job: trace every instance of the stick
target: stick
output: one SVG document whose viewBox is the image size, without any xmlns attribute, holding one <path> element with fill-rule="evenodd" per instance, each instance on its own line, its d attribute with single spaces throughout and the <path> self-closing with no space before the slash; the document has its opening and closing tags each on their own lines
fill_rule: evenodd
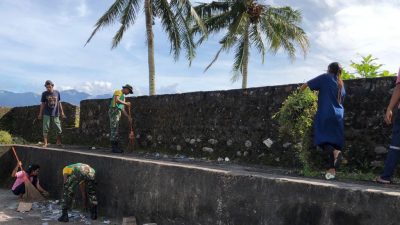
<svg viewBox="0 0 400 225">
<path fill-rule="evenodd" d="M 19 168 L 23 171 L 23 169 L 21 165 L 20 164 L 21 161 L 20 161 L 15 149 L 13 145 L 12 148 L 12 150 L 15 157 L 18 163 Z"/>
</svg>

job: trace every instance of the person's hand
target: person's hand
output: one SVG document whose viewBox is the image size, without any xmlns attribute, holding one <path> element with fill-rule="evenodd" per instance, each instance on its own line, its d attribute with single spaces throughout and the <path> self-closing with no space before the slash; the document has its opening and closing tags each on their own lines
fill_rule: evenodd
<svg viewBox="0 0 400 225">
<path fill-rule="evenodd" d="M 44 197 L 49 197 L 50 194 L 46 191 L 43 191 L 42 194 Z"/>
<path fill-rule="evenodd" d="M 393 113 L 391 109 L 387 109 L 384 120 L 385 120 L 386 124 L 390 125 L 392 123 L 392 119 Z"/>
<path fill-rule="evenodd" d="M 131 106 L 131 102 L 125 102 L 126 104 L 126 106 Z"/>
<path fill-rule="evenodd" d="M 65 119 L 66 117 L 63 111 L 61 114 L 61 118 Z"/>
<path fill-rule="evenodd" d="M 43 118 L 42 114 L 39 114 L 37 118 L 40 120 Z"/>
<path fill-rule="evenodd" d="M 20 161 L 18 161 L 17 164 L 18 167 L 22 167 L 22 162 Z"/>
</svg>

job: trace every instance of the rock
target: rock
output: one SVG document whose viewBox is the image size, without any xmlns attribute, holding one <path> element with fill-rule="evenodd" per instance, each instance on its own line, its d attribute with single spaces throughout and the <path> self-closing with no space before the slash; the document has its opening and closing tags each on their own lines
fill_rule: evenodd
<svg viewBox="0 0 400 225">
<path fill-rule="evenodd" d="M 137 225 L 136 218 L 134 217 L 124 217 L 122 221 L 122 225 Z"/>
<path fill-rule="evenodd" d="M 199 138 L 196 139 L 197 142 L 201 142 L 201 139 Z"/>
<path fill-rule="evenodd" d="M 229 139 L 230 140 L 227 140 L 226 144 L 228 145 L 226 146 L 231 146 L 233 144 L 233 140 Z"/>
<path fill-rule="evenodd" d="M 231 160 L 227 157 L 225 157 L 225 161 L 228 162 Z"/>
<path fill-rule="evenodd" d="M 181 151 L 182 149 L 183 148 L 179 145 L 177 145 L 176 148 L 177 151 Z"/>
<path fill-rule="evenodd" d="M 376 161 L 372 161 L 370 164 L 371 167 L 378 168 L 376 167 L 380 168 L 383 168 L 384 166 L 384 162 L 383 161 L 379 161 L 375 160 Z"/>
<path fill-rule="evenodd" d="M 218 140 L 214 139 L 209 139 L 208 142 L 209 144 L 216 145 L 218 142 Z"/>
<path fill-rule="evenodd" d="M 194 143 L 195 145 L 196 141 L 195 139 L 191 139 L 189 143 L 193 145 Z"/>
<path fill-rule="evenodd" d="M 276 162 L 280 162 L 280 158 L 278 157 L 276 157 L 275 160 Z"/>
<path fill-rule="evenodd" d="M 263 142 L 268 148 L 272 148 L 271 147 L 274 142 L 269 138 L 263 141 Z"/>
<path fill-rule="evenodd" d="M 382 146 L 376 146 L 374 150 L 376 154 L 386 154 L 388 152 L 387 148 L 386 148 Z"/>
<path fill-rule="evenodd" d="M 236 154 L 238 157 L 242 156 L 242 152 L 241 151 L 237 151 Z"/>
<path fill-rule="evenodd" d="M 162 141 L 162 139 L 163 139 L 161 135 L 158 135 L 157 138 L 158 141 Z"/>
<path fill-rule="evenodd" d="M 152 136 L 151 135 L 147 135 L 147 140 L 151 141 L 152 140 Z"/>
<path fill-rule="evenodd" d="M 225 160 L 221 157 L 218 157 L 217 161 L 220 162 L 224 161 Z"/>
<path fill-rule="evenodd" d="M 292 144 L 288 142 L 287 142 L 282 145 L 284 149 L 285 148 L 287 148 Z"/>
<path fill-rule="evenodd" d="M 258 154 L 258 158 L 261 158 L 265 156 L 265 154 L 263 153 L 259 155 Z"/>
<path fill-rule="evenodd" d="M 248 151 L 244 151 L 243 156 L 245 156 L 245 157 L 249 155 L 249 152 Z"/>
<path fill-rule="evenodd" d="M 250 140 L 246 140 L 245 142 L 245 146 L 246 148 L 250 148 L 252 146 L 252 142 Z"/>
<path fill-rule="evenodd" d="M 185 138 L 185 142 L 188 143 L 190 142 L 190 138 Z"/>
<path fill-rule="evenodd" d="M 210 153 L 213 153 L 214 149 L 213 151 L 213 148 L 208 147 L 204 147 L 203 146 L 202 151 Z"/>
</svg>

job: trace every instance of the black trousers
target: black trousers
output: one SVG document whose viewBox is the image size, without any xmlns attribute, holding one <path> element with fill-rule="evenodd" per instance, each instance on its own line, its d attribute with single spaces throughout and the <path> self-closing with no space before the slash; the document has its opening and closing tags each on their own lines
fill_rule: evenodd
<svg viewBox="0 0 400 225">
<path fill-rule="evenodd" d="M 12 191 L 14 194 L 18 196 L 22 194 L 25 194 L 25 183 L 22 183 L 13 190 Z"/>
<path fill-rule="evenodd" d="M 334 153 L 333 153 L 336 148 L 336 150 L 340 150 L 342 149 L 338 146 L 334 144 L 326 143 L 323 144 L 319 146 L 319 147 L 323 149 L 323 150 L 328 156 L 328 169 L 338 169 L 335 165 L 335 160 Z"/>
</svg>

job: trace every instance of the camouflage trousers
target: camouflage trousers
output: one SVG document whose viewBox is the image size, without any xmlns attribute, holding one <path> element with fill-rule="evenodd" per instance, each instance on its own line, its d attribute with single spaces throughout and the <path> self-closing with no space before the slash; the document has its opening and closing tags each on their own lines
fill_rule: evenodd
<svg viewBox="0 0 400 225">
<path fill-rule="evenodd" d="M 98 204 L 96 195 L 95 182 L 95 178 L 88 175 L 84 174 L 79 171 L 75 171 L 70 175 L 69 175 L 65 183 L 64 182 L 63 193 L 63 198 L 61 204 L 61 206 L 63 210 L 67 210 L 71 208 L 71 206 L 74 194 L 74 191 L 81 182 L 85 182 L 87 198 L 89 202 L 89 206 L 93 206 Z"/>
<path fill-rule="evenodd" d="M 109 110 L 110 128 L 110 141 L 118 141 L 118 133 L 119 123 L 121 116 L 121 110 L 115 107 L 111 107 Z"/>
</svg>

